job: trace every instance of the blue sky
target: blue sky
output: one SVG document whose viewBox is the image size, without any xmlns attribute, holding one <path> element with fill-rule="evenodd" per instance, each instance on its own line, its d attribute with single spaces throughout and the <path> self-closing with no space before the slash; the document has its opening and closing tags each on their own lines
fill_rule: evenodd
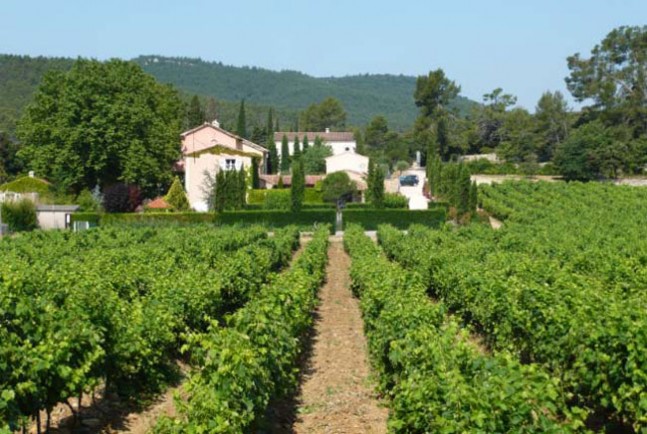
<svg viewBox="0 0 647 434">
<path fill-rule="evenodd" d="M 227 64 L 257 66 L 273 69 L 293 69 L 317 76 L 338 76 L 362 73 L 389 73 L 419 75 L 440 67 L 461 86 L 463 95 L 480 101 L 483 94 L 497 87 L 518 96 L 518 103 L 532 110 L 544 90 L 560 90 L 567 94 L 563 78 L 568 74 L 565 57 L 576 52 L 587 54 L 614 26 L 647 24 L 647 1 L 643 0 L 453 0 L 399 0 L 256 1 L 150 0 L 32 0 L 1 0 L 0 53 L 105 58 L 131 58 L 141 54 L 153 54 L 199 57 Z"/>
</svg>

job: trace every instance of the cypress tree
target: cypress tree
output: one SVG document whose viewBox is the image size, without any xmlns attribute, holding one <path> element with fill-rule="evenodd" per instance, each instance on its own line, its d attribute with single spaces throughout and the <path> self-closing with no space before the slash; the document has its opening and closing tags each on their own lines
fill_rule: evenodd
<svg viewBox="0 0 647 434">
<path fill-rule="evenodd" d="M 215 197 L 215 201 L 214 206 L 215 211 L 220 212 L 225 209 L 225 204 L 226 200 L 225 193 L 226 182 L 225 177 L 225 170 L 219 170 L 216 175 Z"/>
<path fill-rule="evenodd" d="M 376 165 L 372 157 L 369 161 L 368 178 L 367 177 L 368 185 L 368 200 L 376 209 L 380 209 L 384 207 L 384 175 L 380 167 Z"/>
<path fill-rule="evenodd" d="M 241 209 L 245 207 L 246 201 L 247 186 L 245 169 L 242 164 L 240 169 L 237 174 L 237 189 L 236 187 L 237 194 L 236 201 L 234 205 L 234 209 Z"/>
<path fill-rule="evenodd" d="M 236 134 L 243 138 L 247 138 L 246 119 L 245 102 L 244 98 L 241 103 L 237 120 Z"/>
<path fill-rule="evenodd" d="M 252 164 L 251 168 L 252 172 L 252 188 L 254 189 L 258 189 L 260 188 L 259 167 L 259 158 L 252 158 Z"/>
<path fill-rule="evenodd" d="M 205 113 L 202 107 L 202 105 L 198 96 L 194 95 L 191 99 L 188 106 L 187 115 L 187 123 L 189 128 L 193 128 L 202 124 L 205 120 Z"/>
<path fill-rule="evenodd" d="M 266 125 L 266 130 L 268 134 L 268 137 L 272 136 L 273 137 L 274 130 L 273 115 L 273 110 L 271 107 L 268 112 L 267 124 Z"/>
<path fill-rule="evenodd" d="M 279 189 L 283 189 L 284 187 L 283 178 L 281 174 L 279 174 L 278 177 L 277 188 Z"/>
<path fill-rule="evenodd" d="M 458 193 L 458 206 L 457 208 L 460 215 L 462 215 L 470 211 L 470 197 L 471 183 L 470 178 L 469 171 L 465 165 L 461 163 L 458 166 L 457 189 Z"/>
<path fill-rule="evenodd" d="M 309 143 L 307 135 L 305 135 L 303 139 L 302 148 L 302 152 L 304 155 L 309 147 Z"/>
<path fill-rule="evenodd" d="M 277 116 L 275 123 L 274 133 L 275 132 L 279 132 L 280 130 L 279 118 Z"/>
<path fill-rule="evenodd" d="M 477 185 L 475 181 L 471 182 L 469 197 L 470 197 L 469 202 L 469 211 L 472 212 L 476 212 L 476 211 L 478 207 L 478 189 Z"/>
<path fill-rule="evenodd" d="M 281 148 L 281 152 L 280 171 L 285 172 L 289 171 L 290 167 L 290 160 L 288 143 L 288 139 L 286 135 L 283 135 Z"/>
<path fill-rule="evenodd" d="M 292 169 L 291 196 L 291 208 L 292 212 L 299 212 L 301 209 L 305 194 L 305 179 L 303 159 L 297 158 L 293 160 Z"/>
<path fill-rule="evenodd" d="M 300 146 L 299 139 L 298 135 L 295 135 L 295 137 L 293 149 L 293 155 L 292 153 L 293 160 L 298 160 L 301 156 L 301 151 Z"/>
<path fill-rule="evenodd" d="M 267 170 L 269 174 L 274 174 L 278 173 L 280 164 L 279 159 L 278 152 L 274 140 L 273 136 L 268 138 L 269 145 L 268 146 L 268 165 Z"/>
</svg>

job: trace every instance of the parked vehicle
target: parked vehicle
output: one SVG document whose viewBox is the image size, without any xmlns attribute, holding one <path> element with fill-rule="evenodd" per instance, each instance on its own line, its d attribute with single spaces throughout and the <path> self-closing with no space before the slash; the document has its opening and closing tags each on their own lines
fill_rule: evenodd
<svg viewBox="0 0 647 434">
<path fill-rule="evenodd" d="M 417 175 L 404 175 L 399 177 L 399 181 L 401 186 L 417 186 L 419 183 L 419 179 Z"/>
</svg>

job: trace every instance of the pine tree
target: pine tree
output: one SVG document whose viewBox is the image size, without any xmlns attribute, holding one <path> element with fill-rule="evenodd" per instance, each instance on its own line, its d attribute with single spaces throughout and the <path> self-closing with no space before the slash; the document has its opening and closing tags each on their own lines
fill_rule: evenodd
<svg viewBox="0 0 647 434">
<path fill-rule="evenodd" d="M 283 135 L 281 148 L 281 152 L 280 171 L 283 172 L 288 172 L 290 168 L 290 159 L 288 143 L 288 139 L 286 135 Z"/>
<path fill-rule="evenodd" d="M 193 128 L 202 124 L 205 120 L 205 113 L 202 107 L 202 105 L 198 96 L 194 95 L 191 99 L 188 106 L 187 113 L 187 123 L 189 128 Z"/>
<path fill-rule="evenodd" d="M 292 169 L 291 194 L 291 208 L 292 212 L 298 212 L 301 210 L 305 194 L 305 178 L 303 161 L 300 157 L 293 160 Z"/>
<path fill-rule="evenodd" d="M 260 188 L 259 167 L 259 158 L 252 158 L 252 164 L 251 168 L 252 172 L 252 189 L 258 189 Z"/>
<path fill-rule="evenodd" d="M 174 210 L 179 211 L 185 211 L 189 209 L 189 203 L 185 192 L 178 177 L 176 176 L 164 199 L 168 204 L 172 206 Z"/>
<path fill-rule="evenodd" d="M 292 153 L 293 160 L 298 160 L 301 156 L 301 151 L 300 146 L 299 139 L 298 135 L 295 135 L 293 150 L 293 155 Z"/>
<path fill-rule="evenodd" d="M 237 120 L 236 134 L 241 137 L 247 139 L 246 119 L 245 102 L 244 98 L 241 103 Z"/>
<path fill-rule="evenodd" d="M 302 152 L 304 155 L 309 147 L 309 144 L 308 137 L 306 134 L 303 139 L 302 148 Z"/>
</svg>

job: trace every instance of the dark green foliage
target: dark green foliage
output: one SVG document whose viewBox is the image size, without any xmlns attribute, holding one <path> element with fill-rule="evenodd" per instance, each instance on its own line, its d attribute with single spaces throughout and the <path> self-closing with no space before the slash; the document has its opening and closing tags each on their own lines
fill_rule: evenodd
<svg viewBox="0 0 647 434">
<path fill-rule="evenodd" d="M 101 207 L 101 200 L 94 195 L 90 190 L 84 189 L 76 198 L 74 202 L 79 206 L 79 211 L 84 212 L 96 212 L 100 211 Z"/>
<path fill-rule="evenodd" d="M 429 190 L 430 195 L 434 197 L 438 196 L 440 192 L 440 187 L 442 176 L 443 163 L 438 155 L 433 155 L 427 159 L 427 179 Z"/>
<path fill-rule="evenodd" d="M 315 210 L 305 209 L 298 213 L 294 213 L 290 211 L 276 210 L 277 211 L 265 210 L 259 211 L 257 210 L 224 212 L 216 214 L 215 221 L 220 224 L 225 225 L 235 224 L 252 225 L 260 224 L 272 228 L 278 228 L 292 225 L 296 225 L 300 227 L 309 227 L 326 224 L 334 228 L 336 220 L 336 211 L 333 209 L 319 209 Z"/>
<path fill-rule="evenodd" d="M 104 63 L 92 60 L 77 60 L 68 73 L 54 71 L 45 75 L 33 100 L 20 121 L 18 135 L 22 145 L 19 155 L 29 162 L 29 168 L 53 182 L 60 190 L 80 191 L 84 188 L 93 188 L 97 183 L 104 186 L 117 182 L 136 183 L 148 194 L 156 194 L 158 185 L 168 185 L 172 178 L 170 168 L 179 156 L 179 138 L 182 107 L 176 91 L 169 87 L 158 83 L 133 63 L 113 60 Z"/>
<path fill-rule="evenodd" d="M 86 221 L 100 226 L 121 225 L 142 225 L 149 224 L 153 225 L 166 223 L 173 224 L 183 224 L 210 223 L 214 221 L 215 213 L 181 212 L 156 212 L 134 213 L 105 213 L 77 212 L 71 215 L 71 222 L 80 221 Z"/>
<path fill-rule="evenodd" d="M 305 174 L 324 174 L 326 171 L 326 167 L 325 158 L 332 156 L 332 150 L 329 145 L 324 145 L 321 139 L 317 136 L 315 139 L 313 146 L 309 147 L 305 153 L 305 150 L 302 157 L 304 164 Z"/>
<path fill-rule="evenodd" d="M 190 129 L 203 124 L 206 119 L 205 111 L 203 109 L 202 104 L 198 96 L 199 95 L 194 95 L 191 99 L 188 105 L 187 110 L 187 123 L 186 128 Z"/>
<path fill-rule="evenodd" d="M 239 112 L 236 125 L 236 129 L 235 131 L 237 135 L 244 138 L 248 138 L 247 133 L 247 126 L 245 106 L 245 100 L 243 99 L 240 104 Z"/>
<path fill-rule="evenodd" d="M 373 150 L 386 148 L 387 139 L 387 135 L 389 131 L 387 120 L 384 116 L 375 116 L 366 127 L 364 138 L 367 148 Z"/>
<path fill-rule="evenodd" d="M 278 153 L 274 139 L 273 134 L 268 137 L 268 143 L 267 147 L 269 152 L 267 164 L 268 164 L 267 173 L 270 174 L 275 174 L 279 173 L 280 166 L 280 162 Z"/>
<path fill-rule="evenodd" d="M 468 206 L 468 210 L 471 212 L 476 212 L 478 205 L 478 187 L 476 183 L 476 181 L 473 181 L 470 186 L 469 197 Z"/>
<path fill-rule="evenodd" d="M 445 210 L 441 208 L 426 210 L 411 210 L 389 209 L 376 210 L 374 209 L 344 209 L 342 213 L 344 228 L 348 228 L 348 225 L 357 224 L 361 225 L 366 230 L 377 230 L 378 226 L 384 224 L 389 224 L 401 229 L 406 229 L 413 224 L 419 224 L 431 227 L 438 227 L 445 222 L 446 216 Z"/>
<path fill-rule="evenodd" d="M 179 178 L 176 176 L 167 194 L 164 199 L 175 211 L 187 211 L 190 207 L 188 199 Z"/>
<path fill-rule="evenodd" d="M 397 193 L 385 193 L 383 202 L 384 208 L 391 209 L 408 209 L 409 199 L 405 196 L 401 194 Z"/>
<path fill-rule="evenodd" d="M 351 180 L 346 172 L 334 172 L 326 176 L 323 181 L 322 186 L 323 197 L 324 201 L 335 203 L 350 201 L 357 190 L 356 184 Z"/>
<path fill-rule="evenodd" d="M 470 200 L 472 184 L 470 178 L 470 172 L 466 165 L 452 163 L 444 164 L 437 161 L 432 163 L 434 167 L 430 181 L 430 191 L 434 191 L 433 196 L 442 200 L 448 202 L 449 206 L 455 208 L 458 217 L 475 211 L 475 208 L 471 208 L 471 204 Z"/>
<path fill-rule="evenodd" d="M 416 106 L 420 108 L 421 116 L 430 117 L 446 112 L 449 108 L 449 103 L 457 97 L 461 87 L 446 77 L 442 69 L 438 69 L 430 72 L 427 76 L 421 76 L 417 78 L 414 96 Z"/>
<path fill-rule="evenodd" d="M 300 159 L 302 155 L 298 136 L 295 136 L 295 140 L 294 142 L 293 149 L 292 160 L 296 160 Z"/>
<path fill-rule="evenodd" d="M 309 148 L 310 146 L 309 142 L 308 137 L 306 134 L 303 139 L 302 148 L 302 153 L 305 154 Z"/>
<path fill-rule="evenodd" d="M 289 171 L 290 165 L 290 157 L 289 152 L 288 139 L 286 135 L 283 135 L 281 146 L 280 167 L 280 172 L 285 173 Z"/>
<path fill-rule="evenodd" d="M 252 158 L 251 174 L 252 178 L 251 187 L 252 189 L 256 189 L 260 188 L 259 158 Z"/>
<path fill-rule="evenodd" d="M 291 201 L 291 211 L 296 213 L 301 210 L 305 194 L 305 177 L 303 161 L 300 158 L 293 162 L 292 167 L 291 187 L 290 191 Z"/>
<path fill-rule="evenodd" d="M 248 204 L 259 205 L 263 205 L 265 209 L 290 209 L 290 192 L 286 189 L 256 189 L 249 191 Z M 303 205 L 313 205 L 320 204 L 326 207 L 330 204 L 324 204 L 322 194 L 322 192 L 314 188 L 304 188 L 304 194 Z"/>
<path fill-rule="evenodd" d="M 301 115 L 301 126 L 304 131 L 325 131 L 326 127 L 332 130 L 343 130 L 346 125 L 346 119 L 347 115 L 341 102 L 335 98 L 328 97 L 319 104 L 311 104 Z"/>
<path fill-rule="evenodd" d="M 0 182 L 5 182 L 10 179 L 19 174 L 23 168 L 23 164 L 19 159 L 17 154 L 20 146 L 14 141 L 10 139 L 9 134 L 2 131 L 0 131 Z M 2 120 L 0 118 L 0 129 L 2 128 L 1 124 Z"/>
<path fill-rule="evenodd" d="M 385 194 L 384 189 L 384 175 L 382 172 L 380 167 L 375 165 L 375 161 L 372 157 L 369 161 L 369 165 L 367 179 L 367 186 L 366 199 L 374 208 L 379 209 L 384 207 Z"/>
<path fill-rule="evenodd" d="M 216 176 L 215 183 L 214 210 L 218 212 L 226 210 L 236 210 L 244 208 L 247 187 L 246 182 L 246 174 L 243 166 L 239 171 L 233 170 L 219 170 Z"/>
<path fill-rule="evenodd" d="M 31 231 L 37 229 L 38 227 L 36 208 L 35 204 L 30 200 L 26 199 L 22 199 L 17 201 L 6 201 L 1 204 L 0 207 L 1 220 L 3 224 L 7 224 L 10 231 L 13 232 L 18 232 Z"/>
<path fill-rule="evenodd" d="M 139 187 L 122 183 L 118 183 L 112 185 L 105 189 L 103 196 L 103 207 L 106 212 L 111 213 L 126 213 L 133 212 L 141 203 L 141 197 Z"/>
</svg>

